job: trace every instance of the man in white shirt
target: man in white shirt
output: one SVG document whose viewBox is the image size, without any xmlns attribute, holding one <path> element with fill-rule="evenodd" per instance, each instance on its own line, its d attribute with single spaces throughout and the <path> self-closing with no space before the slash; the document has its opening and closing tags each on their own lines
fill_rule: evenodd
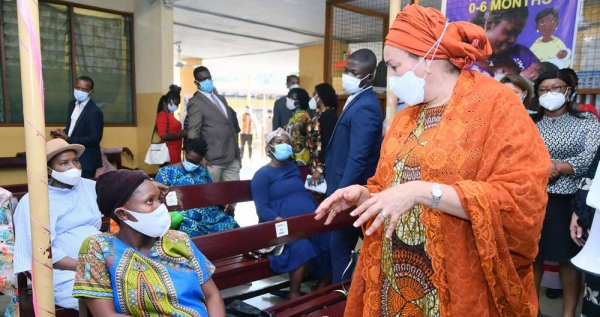
<svg viewBox="0 0 600 317">
<path fill-rule="evenodd" d="M 188 131 L 187 139 L 193 139 L 202 138 L 207 144 L 207 152 L 204 159 L 208 169 L 214 182 L 223 181 L 239 180 L 239 172 L 241 167 L 240 150 L 238 143 L 238 136 L 233 123 L 235 115 L 225 99 L 215 92 L 212 77 L 209 70 L 204 65 L 194 69 L 195 83 L 198 87 L 198 92 L 189 100 L 184 128 Z"/>
<path fill-rule="evenodd" d="M 80 144 L 85 146 L 85 151 L 79 158 L 82 169 L 82 177 L 90 179 L 95 177 L 96 169 L 102 166 L 102 156 L 100 148 L 100 143 L 102 139 L 104 122 L 103 114 L 91 98 L 94 87 L 94 82 L 90 77 L 84 76 L 80 76 L 77 80 L 74 89 L 74 99 L 68 104 L 68 115 L 66 129 L 58 129 L 51 132 L 52 138 L 61 138 L 65 140 L 70 144 Z"/>
</svg>

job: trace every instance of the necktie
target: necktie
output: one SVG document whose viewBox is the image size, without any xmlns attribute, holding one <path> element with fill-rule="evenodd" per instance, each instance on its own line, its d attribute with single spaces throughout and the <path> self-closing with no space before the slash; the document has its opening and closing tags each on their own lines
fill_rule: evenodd
<svg viewBox="0 0 600 317">
<path fill-rule="evenodd" d="M 214 104 L 221 110 L 223 114 L 227 117 L 227 114 L 223 108 L 220 104 L 217 98 L 214 94 L 211 93 L 211 97 Z"/>
</svg>

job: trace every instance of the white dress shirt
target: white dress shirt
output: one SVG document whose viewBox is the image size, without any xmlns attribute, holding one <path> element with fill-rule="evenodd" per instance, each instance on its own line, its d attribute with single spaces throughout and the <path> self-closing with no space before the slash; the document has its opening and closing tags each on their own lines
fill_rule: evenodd
<svg viewBox="0 0 600 317">
<path fill-rule="evenodd" d="M 203 94 L 210 100 L 217 105 L 226 117 L 228 117 L 227 112 L 227 110 L 225 106 L 217 96 L 213 93 L 212 92 L 208 93 L 201 90 L 198 91 L 201 92 Z"/>
<path fill-rule="evenodd" d="M 352 100 L 362 93 L 368 89 L 372 87 L 373 86 L 369 86 L 362 89 L 362 90 L 356 93 L 349 96 L 348 99 L 347 99 L 342 111 L 346 109 L 347 105 L 349 105 Z"/>
<path fill-rule="evenodd" d="M 84 108 L 87 104 L 90 99 L 89 98 L 85 101 L 80 103 L 81 102 L 76 101 L 74 109 L 71 116 L 71 124 L 69 128 L 68 135 L 70 138 L 78 119 Z"/>
</svg>

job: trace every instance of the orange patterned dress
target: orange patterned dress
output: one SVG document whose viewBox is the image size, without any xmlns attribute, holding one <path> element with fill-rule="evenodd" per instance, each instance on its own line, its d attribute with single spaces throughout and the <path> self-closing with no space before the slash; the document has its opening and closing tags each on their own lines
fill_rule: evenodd
<svg viewBox="0 0 600 317">
<path fill-rule="evenodd" d="M 382 227 L 370 236 L 366 236 L 350 290 L 345 316 L 537 316 L 537 297 L 533 282 L 532 264 L 536 254 L 547 201 L 546 189 L 550 158 L 537 129 L 516 96 L 499 83 L 477 72 L 463 71 L 447 105 L 426 109 L 422 106 L 410 107 L 397 114 L 382 145 L 381 156 L 376 173 L 367 186 L 370 192 L 379 192 L 398 184 L 418 180 L 437 182 L 453 186 L 470 221 L 457 218 L 427 206 L 417 205 L 403 215 L 391 239 L 384 238 Z"/>
</svg>

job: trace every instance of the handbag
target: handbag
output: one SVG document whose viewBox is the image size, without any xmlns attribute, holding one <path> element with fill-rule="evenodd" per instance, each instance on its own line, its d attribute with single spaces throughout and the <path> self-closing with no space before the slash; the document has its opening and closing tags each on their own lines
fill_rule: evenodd
<svg viewBox="0 0 600 317">
<path fill-rule="evenodd" d="M 170 162 L 170 158 L 169 151 L 167 147 L 166 142 L 159 143 L 155 143 L 152 141 L 156 132 L 156 126 L 155 124 L 151 137 L 151 141 L 145 157 L 144 162 L 149 165 L 161 165 Z M 168 130 L 168 120 L 167 122 L 167 132 Z"/>
<path fill-rule="evenodd" d="M 252 317 L 256 316 L 261 317 L 274 317 L 275 315 L 274 313 L 261 310 L 240 300 L 235 300 L 226 306 L 226 317 Z"/>
</svg>

